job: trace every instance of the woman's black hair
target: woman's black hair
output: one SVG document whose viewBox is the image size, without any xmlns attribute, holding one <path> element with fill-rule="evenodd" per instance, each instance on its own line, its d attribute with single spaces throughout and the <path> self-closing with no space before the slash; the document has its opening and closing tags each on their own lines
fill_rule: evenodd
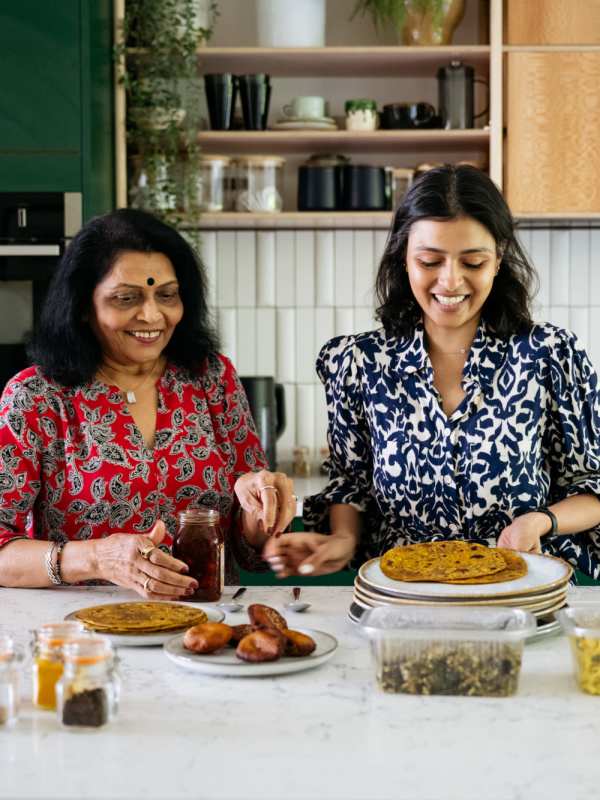
<svg viewBox="0 0 600 800">
<path fill-rule="evenodd" d="M 446 165 L 426 171 L 411 187 L 396 212 L 376 279 L 376 291 L 379 304 L 377 315 L 388 334 L 399 336 L 411 336 L 422 314 L 410 287 L 406 265 L 407 242 L 411 226 L 420 219 L 449 220 L 464 216 L 473 218 L 486 228 L 494 238 L 498 253 L 502 253 L 499 271 L 494 280 L 492 289 L 482 308 L 482 317 L 497 336 L 504 338 L 513 334 L 527 332 L 533 326 L 530 305 L 536 273 L 519 244 L 515 234 L 515 223 L 509 208 L 493 181 L 482 170 L 466 165 Z"/>
<path fill-rule="evenodd" d="M 176 327 L 165 351 L 169 361 L 193 375 L 201 369 L 207 357 L 218 349 L 218 339 L 211 323 L 206 299 L 207 283 L 203 266 L 186 240 L 176 230 L 142 210 L 120 209 L 91 219 L 75 236 L 58 265 L 46 298 L 40 321 L 28 350 L 31 360 L 38 365 L 46 376 L 66 386 L 75 386 L 91 380 L 102 360 L 101 347 L 88 322 L 95 288 L 107 274 L 121 254 L 128 251 L 161 253 L 167 257 L 174 267 L 184 308 L 182 319 Z"/>
</svg>

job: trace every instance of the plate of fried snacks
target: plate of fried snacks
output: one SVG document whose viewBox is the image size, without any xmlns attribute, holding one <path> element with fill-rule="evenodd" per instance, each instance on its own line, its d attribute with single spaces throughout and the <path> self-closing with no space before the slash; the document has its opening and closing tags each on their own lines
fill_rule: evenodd
<svg viewBox="0 0 600 800">
<path fill-rule="evenodd" d="M 88 630 L 108 636 L 116 646 L 140 646 L 161 645 L 175 633 L 184 630 L 193 625 L 205 623 L 219 623 L 225 616 L 220 610 L 209 607 L 200 607 L 196 605 L 167 602 L 135 601 L 134 602 L 112 603 L 88 607 L 71 612 L 66 618 L 79 620 Z"/>
<path fill-rule="evenodd" d="M 328 633 L 311 629 L 289 629 L 285 618 L 273 608 L 260 604 L 253 604 L 248 607 L 249 622 L 232 626 L 222 623 L 206 622 L 195 625 L 164 643 L 165 655 L 177 664 L 189 670 L 219 676 L 251 677 L 291 673 L 318 666 L 332 657 L 337 647 L 337 640 Z"/>
</svg>

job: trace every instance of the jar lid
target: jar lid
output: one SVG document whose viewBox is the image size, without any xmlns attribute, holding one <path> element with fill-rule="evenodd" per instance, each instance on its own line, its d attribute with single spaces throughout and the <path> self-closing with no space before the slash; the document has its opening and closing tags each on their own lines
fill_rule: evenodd
<svg viewBox="0 0 600 800">
<path fill-rule="evenodd" d="M 241 165 L 279 166 L 285 165 L 285 158 L 273 155 L 249 155 L 247 156 L 240 156 L 235 158 L 235 162 Z"/>
<path fill-rule="evenodd" d="M 179 521 L 180 525 L 191 523 L 203 523 L 216 524 L 220 518 L 220 514 L 218 510 L 206 507 L 200 507 L 198 508 L 189 508 L 185 511 L 179 513 Z"/>
<path fill-rule="evenodd" d="M 47 623 L 35 629 L 34 634 L 35 639 L 41 644 L 48 647 L 60 647 L 67 641 L 84 633 L 85 629 L 82 623 L 78 621 L 69 621 L 71 622 L 53 623 Z"/>
<path fill-rule="evenodd" d="M 101 662 L 113 657 L 113 650 L 111 642 L 107 637 L 95 635 L 90 635 L 85 637 L 73 639 L 66 642 L 63 647 L 63 656 L 65 662 L 83 665 L 90 665 Z"/>
<path fill-rule="evenodd" d="M 232 160 L 232 158 L 228 156 L 213 154 L 201 154 L 198 159 L 200 163 L 205 162 L 222 162 L 226 166 L 230 164 Z"/>
</svg>

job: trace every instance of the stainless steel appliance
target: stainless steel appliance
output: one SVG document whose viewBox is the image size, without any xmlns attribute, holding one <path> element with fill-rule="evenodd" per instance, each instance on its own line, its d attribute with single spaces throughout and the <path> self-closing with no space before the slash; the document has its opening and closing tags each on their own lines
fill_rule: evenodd
<svg viewBox="0 0 600 800">
<path fill-rule="evenodd" d="M 32 308 L 31 319 L 34 327 L 39 317 L 45 296 L 55 268 L 69 240 L 81 226 L 82 208 L 80 193 L 42 192 L 0 192 L 0 315 L 11 311 L 2 305 L 7 302 L 6 282 L 28 282 L 31 287 Z M 25 341 L 29 331 L 16 330 L 22 326 L 15 325 L 15 335 L 8 335 L 5 328 L 4 341 L 0 341 L 0 391 L 12 376 L 26 366 Z"/>
<path fill-rule="evenodd" d="M 474 108 L 474 84 L 479 83 L 489 86 L 484 80 L 475 77 L 474 68 L 464 64 L 458 60 L 454 60 L 446 67 L 439 68 L 437 72 L 439 113 L 442 119 L 442 124 L 445 129 L 473 129 L 474 121 L 487 113 L 488 107 L 475 115 Z"/>
<path fill-rule="evenodd" d="M 286 422 L 284 386 L 276 382 L 272 376 L 245 376 L 240 378 L 246 393 L 259 438 L 271 469 L 275 469 L 277 465 L 276 450 L 276 442 L 285 429 Z"/>
</svg>

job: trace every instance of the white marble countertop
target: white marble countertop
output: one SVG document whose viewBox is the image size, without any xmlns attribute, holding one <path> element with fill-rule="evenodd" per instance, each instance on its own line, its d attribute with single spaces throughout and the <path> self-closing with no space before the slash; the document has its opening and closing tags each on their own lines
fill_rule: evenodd
<svg viewBox="0 0 600 800">
<path fill-rule="evenodd" d="M 600 785 L 600 699 L 578 692 L 572 674 L 568 640 L 559 636 L 526 645 L 519 694 L 505 699 L 422 697 L 383 694 L 375 685 L 368 648 L 346 616 L 351 594 L 350 587 L 303 588 L 303 594 L 314 606 L 304 615 L 287 614 L 290 625 L 322 629 L 338 637 L 339 647 L 333 659 L 316 669 L 276 677 L 256 678 L 217 678 L 188 672 L 169 661 L 160 648 L 121 648 L 122 701 L 119 716 L 111 726 L 92 732 L 60 729 L 53 713 L 34 710 L 27 697 L 20 719 L 12 729 L 0 729 L 0 798 L 31 800 L 38 798 L 143 799 L 296 800 L 545 800 L 597 798 Z M 31 628 L 88 604 L 134 598 L 123 590 L 88 587 L 59 590 L 0 590 L 0 627 L 26 646 Z M 281 605 L 290 590 L 283 587 L 249 587 L 244 601 Z M 231 622 L 244 622 L 244 614 L 228 615 Z M 586 593 L 600 599 L 600 589 Z"/>
</svg>

